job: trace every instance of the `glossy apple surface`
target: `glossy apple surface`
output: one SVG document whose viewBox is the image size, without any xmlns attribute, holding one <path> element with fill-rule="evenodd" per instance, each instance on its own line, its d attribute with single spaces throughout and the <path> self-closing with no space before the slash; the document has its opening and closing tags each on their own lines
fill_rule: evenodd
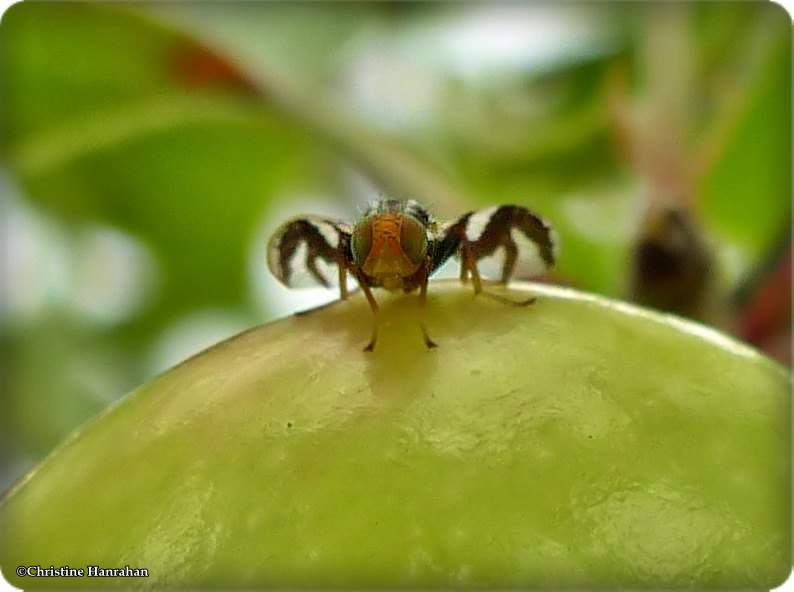
<svg viewBox="0 0 794 592">
<path fill-rule="evenodd" d="M 369 336 L 370 312 L 360 294 L 345 302 L 255 329 L 208 350 L 150 382 L 78 432 L 8 494 L 0 509 L 2 572 L 19 587 L 138 586 L 490 586 L 716 586 L 771 587 L 783 581 L 789 570 L 790 427 L 788 374 L 778 365 L 716 332 L 688 322 L 571 291 L 528 284 L 506 293 L 515 298 L 537 293 L 537 303 L 521 309 L 471 295 L 470 289 L 441 281 L 432 284 L 427 328 L 439 347 L 427 352 L 416 321 L 415 298 L 378 295 L 384 305 L 380 341 L 374 354 L 361 351 Z M 19 578 L 12 573 L 18 565 L 148 568 L 149 578 Z"/>
</svg>

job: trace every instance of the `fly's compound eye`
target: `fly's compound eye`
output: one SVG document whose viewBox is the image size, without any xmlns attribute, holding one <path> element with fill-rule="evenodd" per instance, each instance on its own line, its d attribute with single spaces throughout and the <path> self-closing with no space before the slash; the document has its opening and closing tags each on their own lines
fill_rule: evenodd
<svg viewBox="0 0 794 592">
<path fill-rule="evenodd" d="M 420 264 L 425 258 L 427 251 L 427 239 L 425 227 L 417 220 L 410 216 L 404 216 L 402 221 L 401 230 L 401 247 L 406 256 L 415 264 Z"/>
<path fill-rule="evenodd" d="M 370 219 L 365 219 L 356 224 L 352 233 L 351 241 L 351 245 L 353 260 L 356 265 L 362 266 L 366 260 L 370 252 L 372 245 L 372 224 Z"/>
</svg>

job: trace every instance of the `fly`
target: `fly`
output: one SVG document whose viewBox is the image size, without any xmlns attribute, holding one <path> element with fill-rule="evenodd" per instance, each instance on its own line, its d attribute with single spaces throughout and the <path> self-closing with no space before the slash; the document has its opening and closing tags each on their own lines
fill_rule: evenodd
<svg viewBox="0 0 794 592">
<path fill-rule="evenodd" d="M 364 351 L 374 351 L 378 335 L 378 305 L 371 290 L 376 287 L 407 293 L 419 290 L 420 306 L 425 309 L 428 279 L 453 255 L 461 260 L 460 279 L 465 284 L 470 278 L 476 295 L 481 294 L 510 305 L 523 306 L 532 304 L 535 299 L 516 301 L 484 291 L 478 263 L 496 254 L 503 255 L 497 274 L 501 283 L 507 284 L 518 264 L 529 269 L 527 276 L 541 275 L 553 266 L 556 258 L 556 243 L 554 230 L 547 222 L 526 208 L 514 205 L 502 205 L 469 212 L 452 221 L 438 222 L 416 201 L 382 200 L 372 204 L 354 224 L 312 215 L 304 215 L 288 221 L 277 229 L 268 243 L 268 267 L 276 278 L 287 287 L 298 287 L 298 277 L 307 276 L 315 283 L 328 287 L 333 285 L 323 267 L 334 266 L 341 299 L 348 297 L 347 274 L 352 274 L 363 291 L 374 315 L 371 338 Z M 423 321 L 419 323 L 427 348 L 435 348 Z"/>
</svg>

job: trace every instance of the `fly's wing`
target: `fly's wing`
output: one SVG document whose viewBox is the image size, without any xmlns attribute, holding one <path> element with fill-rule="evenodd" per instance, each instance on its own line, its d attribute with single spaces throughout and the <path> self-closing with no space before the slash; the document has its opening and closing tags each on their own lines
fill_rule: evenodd
<svg viewBox="0 0 794 592">
<path fill-rule="evenodd" d="M 316 216 L 307 215 L 290 220 L 278 228 L 269 241 L 267 251 L 267 260 L 270 271 L 281 283 L 290 288 L 306 287 L 319 284 L 328 288 L 339 283 L 339 268 L 344 268 L 349 257 L 350 227 L 345 223 Z"/>
<path fill-rule="evenodd" d="M 526 208 L 513 205 L 502 205 L 466 213 L 458 219 L 443 226 L 441 230 L 441 239 L 436 246 L 436 253 L 445 260 L 453 254 L 469 254 L 477 265 L 482 276 L 498 278 L 505 283 L 514 276 L 530 278 L 540 275 L 552 268 L 556 260 L 557 244 L 556 233 L 546 221 Z"/>
</svg>

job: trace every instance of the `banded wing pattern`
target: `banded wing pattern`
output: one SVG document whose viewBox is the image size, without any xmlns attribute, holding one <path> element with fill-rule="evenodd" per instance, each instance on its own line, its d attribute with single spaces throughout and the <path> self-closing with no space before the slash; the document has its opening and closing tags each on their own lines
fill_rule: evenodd
<svg viewBox="0 0 794 592">
<path fill-rule="evenodd" d="M 350 234 L 350 226 L 340 221 L 307 215 L 290 220 L 278 228 L 269 241 L 267 249 L 267 260 L 269 269 L 277 279 L 287 287 L 305 287 L 315 283 L 329 288 L 342 282 L 346 267 L 345 255 L 349 252 Z"/>
<path fill-rule="evenodd" d="M 485 264 L 480 271 L 487 276 L 495 276 L 504 284 L 517 272 L 523 277 L 534 277 L 544 273 L 555 265 L 557 246 L 556 234 L 550 225 L 541 218 L 526 208 L 513 205 L 502 205 L 466 213 L 443 229 L 444 237 L 438 245 L 439 258 L 447 259 L 456 252 L 461 258 L 461 277 L 465 279 L 468 272 L 479 273 L 471 268 L 476 265 L 490 263 L 496 266 L 489 269 Z"/>
</svg>

